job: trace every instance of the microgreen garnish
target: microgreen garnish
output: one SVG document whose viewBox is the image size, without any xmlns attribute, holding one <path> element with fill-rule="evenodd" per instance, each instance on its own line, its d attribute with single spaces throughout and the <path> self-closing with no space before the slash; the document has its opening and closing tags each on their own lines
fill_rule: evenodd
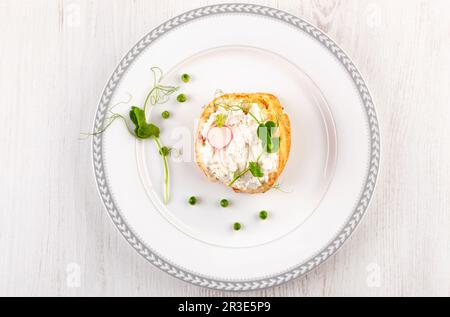
<svg viewBox="0 0 450 317">
<path fill-rule="evenodd" d="M 129 115 L 132 122 L 134 123 L 135 127 L 134 131 L 137 138 L 144 139 L 148 139 L 151 137 L 159 138 L 160 133 L 160 129 L 155 125 L 151 123 L 147 123 L 145 114 L 144 110 L 138 107 L 133 106 L 130 111 Z"/>
<path fill-rule="evenodd" d="M 228 187 L 232 187 L 236 181 L 242 177 L 249 172 L 249 169 L 248 168 L 246 169 L 242 172 L 236 172 L 233 179 L 228 185 Z"/>
<path fill-rule="evenodd" d="M 264 176 L 264 172 L 263 174 L 260 164 L 257 162 L 250 162 L 249 165 L 249 170 L 253 176 L 259 178 Z"/>
<path fill-rule="evenodd" d="M 244 107 L 244 105 L 248 105 L 251 103 L 248 101 L 244 101 L 246 100 L 242 101 L 238 104 L 232 105 L 230 105 L 226 103 L 221 103 L 217 104 L 217 102 L 215 105 L 224 109 L 228 111 L 241 111 L 249 115 L 259 124 L 262 122 L 250 111 L 249 107 Z"/>
<path fill-rule="evenodd" d="M 249 172 L 255 177 L 257 178 L 264 177 L 264 174 L 260 165 L 258 161 L 254 162 L 249 162 L 248 167 L 241 172 L 240 171 L 236 171 L 234 175 L 233 179 L 228 185 L 228 187 L 230 187 L 239 179 L 245 175 Z"/>
<path fill-rule="evenodd" d="M 164 200 L 167 205 L 169 198 L 169 173 L 167 157 L 170 153 L 170 149 L 163 147 L 159 139 L 160 133 L 160 128 L 150 122 L 147 116 L 147 106 L 152 105 L 161 104 L 167 102 L 172 94 L 178 90 L 179 87 L 162 85 L 163 74 L 161 69 L 154 66 L 151 70 L 153 74 L 153 87 L 147 95 L 144 104 L 143 108 L 132 106 L 128 116 L 134 126 L 134 130 L 130 127 L 125 116 L 112 111 L 118 104 L 111 107 L 108 110 L 111 115 L 107 120 L 103 128 L 89 135 L 95 136 L 105 132 L 115 120 L 119 119 L 123 120 L 127 129 L 132 136 L 138 139 L 144 140 L 149 139 L 153 139 L 157 147 L 158 151 L 161 155 L 163 159 L 164 171 Z"/>
<path fill-rule="evenodd" d="M 86 138 L 79 138 L 82 139 L 88 138 L 91 136 L 96 136 L 101 134 L 107 130 L 112 124 L 113 123 L 118 119 L 122 120 L 130 133 L 130 134 L 134 136 L 134 134 L 132 130 L 128 125 L 127 120 L 124 116 L 118 113 L 113 112 L 113 109 L 120 105 L 129 104 L 132 100 L 133 99 L 131 94 L 129 94 L 129 99 L 126 101 L 122 101 L 112 106 L 108 109 L 110 116 L 107 118 L 103 128 L 100 130 L 96 131 L 92 133 L 80 133 Z"/>
<path fill-rule="evenodd" d="M 250 111 L 248 111 L 248 114 L 259 124 L 261 124 L 260 120 L 258 120 L 254 114 Z"/>
<path fill-rule="evenodd" d="M 273 121 L 264 121 L 264 118 L 259 119 L 252 113 L 248 106 L 247 107 L 244 105 L 250 105 L 250 102 L 244 100 L 238 104 L 232 105 L 225 103 L 216 103 L 215 105 L 223 108 L 228 111 L 241 111 L 250 116 L 258 123 L 257 135 L 261 139 L 263 148 L 268 154 L 275 153 L 279 150 L 280 144 L 280 137 L 276 136 L 279 126 L 279 116 L 277 113 L 276 123 Z"/>
<path fill-rule="evenodd" d="M 163 79 L 163 73 L 161 69 L 157 67 L 152 67 L 151 70 L 153 74 L 153 87 L 148 94 L 145 100 L 143 109 L 146 114 L 147 112 L 147 108 L 149 104 L 153 106 L 158 104 L 162 104 L 167 102 L 172 94 L 180 88 L 176 86 L 171 86 L 160 84 Z"/>
<path fill-rule="evenodd" d="M 217 105 L 227 110 L 230 111 L 241 111 L 248 115 L 250 115 L 258 124 L 262 124 L 262 119 L 258 119 L 251 111 L 251 105 L 252 103 L 246 100 L 244 100 L 234 105 L 225 104 L 221 104 Z"/>
<path fill-rule="evenodd" d="M 218 114 L 217 116 L 216 114 L 215 120 L 214 122 L 217 127 L 222 128 L 225 124 L 228 116 L 225 114 Z"/>
<path fill-rule="evenodd" d="M 165 146 L 163 146 L 159 152 L 160 155 L 166 157 L 170 155 L 171 151 L 171 149 Z"/>
<path fill-rule="evenodd" d="M 164 199 L 166 204 L 168 203 L 169 195 L 169 175 L 167 157 L 171 151 L 167 147 L 163 147 L 159 139 L 160 129 L 155 125 L 151 123 L 147 123 L 144 109 L 138 108 L 140 107 L 133 106 L 129 114 L 131 120 L 135 126 L 134 132 L 136 137 L 140 139 L 146 139 L 153 138 L 160 154 L 163 158 L 164 172 Z"/>
<path fill-rule="evenodd" d="M 268 153 L 275 153 L 278 151 L 280 144 L 280 137 L 276 137 L 273 135 L 277 133 L 277 131 L 278 127 L 275 122 L 271 121 L 267 121 L 267 122 L 263 124 L 261 123 L 258 128 L 257 133 L 258 137 L 261 139 L 264 150 Z"/>
<path fill-rule="evenodd" d="M 225 93 L 220 89 L 216 89 L 215 93 L 214 94 L 214 99 L 216 99 L 224 95 Z"/>
<path fill-rule="evenodd" d="M 285 194 L 289 194 L 292 193 L 292 190 L 289 190 L 289 191 L 282 188 L 280 183 L 275 183 L 277 184 L 273 185 L 271 189 L 274 190 L 276 190 L 281 192 Z"/>
</svg>

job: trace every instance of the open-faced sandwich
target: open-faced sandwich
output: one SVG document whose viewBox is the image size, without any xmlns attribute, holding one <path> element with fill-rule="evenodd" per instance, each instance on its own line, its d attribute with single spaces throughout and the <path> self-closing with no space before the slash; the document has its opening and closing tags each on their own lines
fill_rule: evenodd
<svg viewBox="0 0 450 317">
<path fill-rule="evenodd" d="M 253 193 L 263 193 L 274 187 L 288 160 L 291 142 L 290 121 L 279 101 L 274 95 L 262 93 L 252 94 L 226 94 L 219 97 L 205 107 L 200 119 L 195 146 L 196 162 L 210 180 L 222 182 L 237 192 Z"/>
</svg>

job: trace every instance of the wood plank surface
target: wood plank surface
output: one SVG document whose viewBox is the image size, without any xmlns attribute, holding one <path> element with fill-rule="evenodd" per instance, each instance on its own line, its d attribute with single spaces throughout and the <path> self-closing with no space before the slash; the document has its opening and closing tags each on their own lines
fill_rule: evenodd
<svg viewBox="0 0 450 317">
<path fill-rule="evenodd" d="M 0 295 L 121 296 L 203 296 L 238 295 L 202 289 L 177 280 L 156 269 L 137 254 L 118 233 L 104 211 L 97 195 L 91 168 L 90 143 L 78 140 L 79 133 L 90 129 L 97 101 L 110 74 L 122 56 L 143 35 L 162 22 L 184 11 L 221 1 L 189 0 L 0 0 Z M 425 295 L 450 296 L 450 38 L 449 0 L 253 0 L 252 2 L 282 9 L 312 22 L 336 40 L 353 59 L 365 77 L 376 101 L 383 137 L 382 168 L 376 193 L 367 215 L 358 230 L 338 254 L 306 277 L 273 289 L 241 294 L 245 296 L 326 296 L 375 295 L 400 296 Z"/>
</svg>

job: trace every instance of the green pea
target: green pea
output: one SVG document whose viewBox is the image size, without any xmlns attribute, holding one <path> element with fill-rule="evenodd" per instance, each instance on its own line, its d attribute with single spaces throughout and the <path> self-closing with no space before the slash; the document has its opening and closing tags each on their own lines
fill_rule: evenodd
<svg viewBox="0 0 450 317">
<path fill-rule="evenodd" d="M 163 113 L 161 114 L 164 119 L 168 119 L 170 116 L 170 112 L 168 111 L 163 111 L 165 112 L 161 112 Z"/>
<path fill-rule="evenodd" d="M 191 196 L 193 197 L 190 197 L 188 201 L 190 205 L 195 205 L 197 202 L 197 198 L 195 196 Z"/>
<path fill-rule="evenodd" d="M 221 207 L 225 208 L 229 206 L 229 201 L 226 199 L 222 199 L 220 202 Z"/>
<path fill-rule="evenodd" d="M 241 225 L 239 222 L 237 222 L 233 224 L 233 228 L 235 231 L 239 231 L 240 230 L 242 226 Z"/>
<path fill-rule="evenodd" d="M 177 97 L 177 101 L 181 103 L 183 103 L 187 101 L 187 98 L 185 94 L 179 94 Z"/>
<path fill-rule="evenodd" d="M 190 75 L 188 74 L 184 74 L 181 76 L 181 80 L 185 83 L 188 83 L 190 80 Z"/>
<path fill-rule="evenodd" d="M 260 212 L 259 215 L 260 219 L 265 220 L 268 218 L 268 212 L 264 210 Z"/>
</svg>

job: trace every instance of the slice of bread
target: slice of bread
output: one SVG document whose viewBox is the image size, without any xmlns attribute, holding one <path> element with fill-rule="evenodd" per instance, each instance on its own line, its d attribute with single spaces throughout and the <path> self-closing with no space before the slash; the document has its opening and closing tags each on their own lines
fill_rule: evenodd
<svg viewBox="0 0 450 317">
<path fill-rule="evenodd" d="M 278 131 L 280 139 L 280 145 L 277 153 L 278 157 L 278 166 L 269 173 L 267 180 L 261 182 L 257 188 L 240 188 L 236 185 L 232 185 L 233 191 L 252 194 L 263 193 L 271 189 L 275 185 L 277 180 L 283 171 L 288 160 L 291 144 L 291 132 L 290 121 L 288 115 L 284 113 L 284 110 L 277 97 L 270 94 L 262 93 L 254 93 L 252 94 L 226 94 L 219 97 L 206 106 L 200 118 L 195 145 L 195 156 L 196 162 L 200 168 L 210 180 L 215 182 L 220 181 L 227 185 L 226 181 L 218 179 L 215 175 L 213 175 L 202 157 L 202 147 L 206 146 L 206 137 L 202 133 L 211 115 L 218 111 L 219 107 L 223 104 L 231 105 L 240 104 L 257 104 L 266 121 L 269 120 L 278 123 L 279 127 Z"/>
</svg>

